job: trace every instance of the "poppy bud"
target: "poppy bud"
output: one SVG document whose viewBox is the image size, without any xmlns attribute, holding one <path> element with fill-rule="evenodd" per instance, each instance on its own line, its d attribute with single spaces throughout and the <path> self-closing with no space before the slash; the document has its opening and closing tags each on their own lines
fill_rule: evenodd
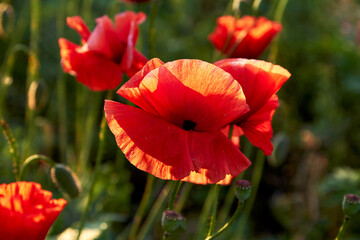
<svg viewBox="0 0 360 240">
<path fill-rule="evenodd" d="M 344 196 L 343 205 L 343 211 L 345 215 L 350 216 L 355 215 L 360 209 L 360 197 L 354 194 L 347 194 Z"/>
<path fill-rule="evenodd" d="M 164 211 L 163 213 L 162 222 L 162 226 L 164 230 L 164 231 L 169 233 L 173 232 L 183 225 L 185 218 L 180 214 L 176 212 L 172 211 Z"/>
<path fill-rule="evenodd" d="M 251 193 L 252 186 L 250 181 L 246 180 L 239 180 L 235 182 L 235 194 L 239 201 L 243 202 L 249 198 Z"/>
<path fill-rule="evenodd" d="M 81 185 L 79 180 L 77 176 L 72 172 L 70 168 L 62 164 L 56 164 L 51 170 L 51 176 L 52 180 L 57 187 L 67 195 L 71 198 L 75 198 L 79 196 L 81 192 Z"/>
</svg>

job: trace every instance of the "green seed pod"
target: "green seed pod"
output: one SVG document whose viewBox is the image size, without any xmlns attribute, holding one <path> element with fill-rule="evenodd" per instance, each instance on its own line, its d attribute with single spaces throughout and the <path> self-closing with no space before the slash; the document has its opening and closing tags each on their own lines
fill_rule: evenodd
<svg viewBox="0 0 360 240">
<path fill-rule="evenodd" d="M 172 211 L 164 211 L 163 213 L 162 222 L 162 226 L 165 232 L 171 233 L 178 229 L 178 228 L 183 226 L 185 219 L 182 215 L 176 212 Z"/>
<path fill-rule="evenodd" d="M 360 209 L 360 197 L 356 195 L 352 194 L 347 194 L 344 196 L 343 205 L 343 210 L 344 214 L 348 216 L 352 216 L 356 214 Z"/>
<path fill-rule="evenodd" d="M 239 201 L 243 202 L 247 200 L 250 196 L 252 187 L 251 182 L 247 180 L 239 180 L 235 182 L 235 194 Z"/>
<path fill-rule="evenodd" d="M 52 180 L 57 187 L 63 192 L 71 198 L 75 198 L 79 196 L 81 192 L 81 185 L 79 180 L 77 176 L 72 172 L 70 168 L 62 164 L 56 164 L 51 170 L 51 176 Z"/>
</svg>

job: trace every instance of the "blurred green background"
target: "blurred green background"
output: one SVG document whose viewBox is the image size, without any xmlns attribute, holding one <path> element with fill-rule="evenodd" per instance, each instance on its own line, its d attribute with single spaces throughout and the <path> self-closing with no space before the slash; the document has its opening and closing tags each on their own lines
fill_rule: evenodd
<svg viewBox="0 0 360 240">
<path fill-rule="evenodd" d="M 264 60 L 269 59 L 287 69 L 292 75 L 279 92 L 280 105 L 273 120 L 275 150 L 273 156 L 267 158 L 253 209 L 248 219 L 239 223 L 220 239 L 240 239 L 235 233 L 240 228 L 244 229 L 243 239 L 334 239 L 343 218 L 341 207 L 343 195 L 349 193 L 360 194 L 360 1 L 350 0 L 289 0 L 282 17 L 283 31 L 262 56 Z M 85 193 L 90 180 L 98 142 L 97 138 L 105 94 L 92 92 L 76 81 L 74 77 L 63 74 L 60 64 L 58 37 L 64 37 L 79 44 L 80 39 L 76 32 L 66 26 L 65 16 L 81 15 L 92 31 L 95 25 L 95 18 L 107 14 L 112 18 L 116 14 L 124 10 L 142 11 L 149 15 L 150 4 L 126 4 L 116 0 L 91 1 L 87 0 L 58 1 L 40 0 L 38 47 L 39 73 L 35 80 L 39 85 L 35 94 L 36 106 L 31 124 L 35 134 L 28 139 L 29 123 L 26 119 L 28 90 L 26 82 L 28 63 L 28 49 L 30 42 L 30 5 L 33 1 L 8 0 L 1 2 L 0 61 L 0 109 L 1 118 L 7 121 L 16 139 L 23 159 L 37 152 L 52 157 L 55 161 L 66 163 L 79 175 Z M 155 54 L 164 62 L 185 58 L 194 58 L 213 62 L 214 48 L 207 38 L 216 25 L 216 18 L 231 13 L 231 0 L 160 0 L 155 25 Z M 146 174 L 135 168 L 127 161 L 117 147 L 113 136 L 107 131 L 106 146 L 100 177 L 96 185 L 95 194 L 87 227 L 101 233 L 100 239 L 121 239 L 121 234 L 129 230 L 128 225 L 138 206 L 145 186 Z M 186 231 L 180 231 L 175 235 L 180 239 L 194 239 L 199 215 L 210 186 L 193 186 L 182 211 L 188 222 Z M 79 221 L 86 194 L 78 199 L 70 201 L 52 229 L 53 236 Z M 14 181 L 11 158 L 5 137 L 0 137 L 0 184 Z M 50 180 L 48 166 L 39 163 L 31 168 L 26 180 L 39 182 L 54 193 L 55 197 L 63 197 Z M 274 20 L 279 5 L 284 0 L 262 0 L 258 13 Z M 148 56 L 148 36 L 149 20 L 140 26 L 140 36 L 136 47 Z M 345 239 L 360 239 L 359 214 L 352 221 L 345 235 Z M 160 239 L 162 232 L 158 217 L 146 239 Z M 257 151 L 242 137 L 242 149 L 253 162 Z M 241 2 L 241 15 L 251 14 L 252 1 Z M 152 202 L 160 191 L 165 181 L 156 180 Z M 221 209 L 228 187 L 221 187 L 219 207 Z M 244 174 L 246 179 L 252 178 L 253 165 Z M 113 96 L 116 101 L 126 101 L 118 96 Z"/>
</svg>

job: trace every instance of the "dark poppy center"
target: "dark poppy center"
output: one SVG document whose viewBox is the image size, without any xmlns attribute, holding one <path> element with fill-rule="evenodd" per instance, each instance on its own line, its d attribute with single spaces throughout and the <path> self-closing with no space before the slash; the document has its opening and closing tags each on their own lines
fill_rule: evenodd
<svg viewBox="0 0 360 240">
<path fill-rule="evenodd" d="M 185 120 L 184 119 L 182 128 L 185 130 L 194 130 L 197 124 L 197 123 L 190 120 Z"/>
</svg>

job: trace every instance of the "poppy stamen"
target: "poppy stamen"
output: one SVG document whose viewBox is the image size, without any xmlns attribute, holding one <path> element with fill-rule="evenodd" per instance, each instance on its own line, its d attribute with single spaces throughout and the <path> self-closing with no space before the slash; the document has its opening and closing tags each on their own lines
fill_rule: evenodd
<svg viewBox="0 0 360 240">
<path fill-rule="evenodd" d="M 197 124 L 197 123 L 190 120 L 185 120 L 184 119 L 182 128 L 185 130 L 194 130 Z"/>
</svg>

